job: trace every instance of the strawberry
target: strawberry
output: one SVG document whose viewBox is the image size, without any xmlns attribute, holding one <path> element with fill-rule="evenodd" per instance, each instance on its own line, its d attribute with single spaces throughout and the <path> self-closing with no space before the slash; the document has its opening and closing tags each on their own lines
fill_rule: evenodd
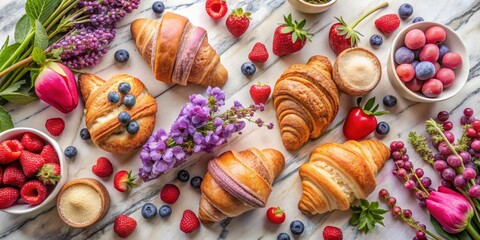
<svg viewBox="0 0 480 240">
<path fill-rule="evenodd" d="M 375 20 L 375 25 L 377 29 L 385 34 L 389 34 L 394 32 L 400 25 L 400 18 L 395 14 L 387 14 Z"/>
<path fill-rule="evenodd" d="M 278 56 L 281 56 L 296 52 L 301 50 L 305 44 L 307 40 L 311 41 L 310 37 L 314 35 L 303 29 L 306 23 L 305 19 L 300 22 L 293 21 L 290 13 L 287 18 L 284 15 L 284 23 L 277 27 L 274 33 L 273 44 L 273 53 Z"/>
<path fill-rule="evenodd" d="M 219 19 L 225 16 L 228 10 L 228 7 L 226 3 L 226 0 L 207 0 L 205 3 L 205 8 L 209 16 L 215 19 Z"/>
<path fill-rule="evenodd" d="M 13 205 L 17 200 L 19 196 L 19 192 L 18 189 L 11 187 L 3 187 L 5 188 L 0 188 L 0 209 L 4 209 L 9 207 Z"/>
<path fill-rule="evenodd" d="M 363 35 L 354 29 L 362 20 L 371 14 L 380 9 L 388 6 L 388 2 L 384 2 L 378 6 L 359 17 L 352 25 L 348 25 L 341 16 L 340 18 L 334 17 L 339 21 L 332 25 L 329 31 L 329 45 L 333 52 L 338 55 L 344 50 L 348 48 L 355 47 L 360 41 L 359 35 Z"/>
<path fill-rule="evenodd" d="M 46 199 L 47 195 L 47 190 L 46 186 L 42 184 L 39 180 L 31 180 L 23 185 L 20 191 L 20 195 L 23 201 L 32 205 L 36 205 L 40 204 Z"/>
<path fill-rule="evenodd" d="M 0 164 L 0 186 L 4 185 L 3 184 L 3 179 L 4 169 Z"/>
<path fill-rule="evenodd" d="M 162 200 L 166 203 L 170 204 L 174 204 L 178 199 L 180 195 L 180 191 L 178 187 L 176 185 L 172 184 L 166 184 L 162 189 L 160 195 L 161 200 Z"/>
<path fill-rule="evenodd" d="M 249 26 L 250 22 L 250 17 L 251 13 L 249 12 L 244 12 L 242 8 L 238 8 L 234 10 L 233 10 L 231 14 L 228 17 L 226 21 L 226 26 L 230 33 L 237 38 L 241 36 L 245 33 Z"/>
<path fill-rule="evenodd" d="M 61 118 L 51 118 L 46 121 L 45 126 L 48 132 L 53 136 L 60 136 L 62 133 L 65 127 L 65 123 L 63 119 Z"/>
<path fill-rule="evenodd" d="M 263 63 L 267 61 L 269 56 L 266 46 L 262 43 L 257 41 L 248 56 L 249 59 L 254 62 L 261 62 Z"/>
<path fill-rule="evenodd" d="M 271 89 L 269 85 L 263 85 L 259 82 L 260 83 L 254 84 L 252 85 L 250 89 L 250 95 L 256 105 L 261 104 L 259 103 L 265 104 L 269 97 L 271 92 Z"/>
<path fill-rule="evenodd" d="M 7 140 L 2 142 L 0 146 L 0 164 L 8 164 L 18 159 L 19 158 L 21 153 L 24 148 L 22 144 L 18 141 L 18 140 L 15 139 L 11 140 Z"/>
<path fill-rule="evenodd" d="M 20 163 L 22 167 L 23 171 L 24 174 L 29 178 L 34 176 L 38 171 L 45 163 L 44 159 L 38 154 L 33 153 L 25 150 L 23 150 L 20 156 Z"/>
<path fill-rule="evenodd" d="M 5 168 L 3 175 L 3 184 L 8 185 L 14 186 L 18 188 L 21 188 L 27 181 L 27 179 L 23 172 L 19 162 L 13 162 Z"/>
<path fill-rule="evenodd" d="M 48 185 L 56 185 L 56 184 L 61 178 L 61 169 L 59 164 L 53 163 L 45 163 L 41 168 L 36 175 L 39 181 L 40 180 L 43 184 Z"/>
<path fill-rule="evenodd" d="M 134 181 L 136 180 L 136 177 L 131 178 L 131 172 L 132 171 L 128 172 L 124 170 L 120 170 L 122 171 L 117 172 L 114 177 L 114 188 L 121 192 L 124 192 L 131 189 L 132 188 L 137 186 L 138 185 L 133 182 Z"/>
<path fill-rule="evenodd" d="M 53 163 L 60 164 L 59 158 L 58 155 L 55 150 L 52 146 L 47 144 L 48 145 L 45 145 L 40 154 L 40 155 L 44 160 L 46 165 L 48 163 Z"/>
<path fill-rule="evenodd" d="M 185 210 L 182 217 L 180 224 L 180 230 L 185 233 L 190 233 L 194 231 L 200 227 L 200 222 L 198 218 L 193 211 L 189 210 Z"/>
<path fill-rule="evenodd" d="M 99 159 L 98 157 L 96 164 L 92 166 L 92 172 L 97 176 L 101 178 L 105 178 L 111 176 L 113 172 L 113 168 L 112 164 L 109 159 L 108 159 L 104 157 L 100 157 Z"/>
<path fill-rule="evenodd" d="M 44 144 L 41 138 L 33 133 L 30 133 L 28 132 L 24 134 L 21 139 L 21 142 L 25 149 L 31 152 L 38 153 L 43 149 L 44 145 Z"/>
<path fill-rule="evenodd" d="M 136 220 L 126 215 L 120 215 L 115 218 L 114 225 L 114 230 L 117 235 L 121 238 L 126 238 L 133 233 L 133 232 L 136 228 L 137 224 Z"/>
<path fill-rule="evenodd" d="M 357 106 L 350 109 L 350 110 L 344 122 L 343 128 L 343 132 L 345 136 L 348 140 L 359 140 L 367 136 L 375 130 L 377 126 L 377 121 L 376 116 L 380 116 L 389 113 L 388 111 L 377 111 L 379 106 L 377 103 L 375 106 L 375 97 L 370 98 L 365 105 L 366 106 L 361 106 L 362 97 L 358 97 L 357 100 Z"/>
<path fill-rule="evenodd" d="M 323 231 L 323 236 L 324 240 L 341 240 L 343 239 L 343 235 L 341 229 L 338 228 L 333 226 L 326 226 Z"/>
</svg>

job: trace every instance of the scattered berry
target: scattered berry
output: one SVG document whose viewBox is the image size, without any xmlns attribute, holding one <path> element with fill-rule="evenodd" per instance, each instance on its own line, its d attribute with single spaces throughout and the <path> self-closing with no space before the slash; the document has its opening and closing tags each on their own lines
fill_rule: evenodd
<svg viewBox="0 0 480 240">
<path fill-rule="evenodd" d="M 132 94 L 129 94 L 125 95 L 123 99 L 123 103 L 126 107 L 130 108 L 134 106 L 136 102 L 136 100 L 135 96 L 131 95 Z"/>
<path fill-rule="evenodd" d="M 302 234 L 304 230 L 304 224 L 299 220 L 295 220 L 291 222 L 290 227 L 290 231 L 293 233 L 291 234 L 297 235 Z"/>
<path fill-rule="evenodd" d="M 126 215 L 120 215 L 115 218 L 114 225 L 114 230 L 117 235 L 122 238 L 125 238 L 132 234 L 135 229 L 137 225 L 137 224 L 136 220 Z"/>
<path fill-rule="evenodd" d="M 180 191 L 178 187 L 176 185 L 172 184 L 166 184 L 162 189 L 160 195 L 161 200 L 169 204 L 174 204 L 178 199 L 180 195 Z"/>
<path fill-rule="evenodd" d="M 115 61 L 120 62 L 118 63 L 123 63 L 127 62 L 129 58 L 129 54 L 127 50 L 124 49 L 120 49 L 115 52 L 114 57 Z"/>
<path fill-rule="evenodd" d="M 242 8 L 238 8 L 234 10 L 233 10 L 231 14 L 228 17 L 226 21 L 226 26 L 229 32 L 234 36 L 238 38 L 244 34 L 248 28 L 250 23 L 250 17 L 251 13 L 249 12 L 244 12 Z"/>
<path fill-rule="evenodd" d="M 47 190 L 46 186 L 42 184 L 39 180 L 31 180 L 23 185 L 20 191 L 20 195 L 23 201 L 31 205 L 36 205 L 40 204 L 46 199 L 47 195 Z"/>
<path fill-rule="evenodd" d="M 226 0 L 207 0 L 205 3 L 205 7 L 208 15 L 214 19 L 219 19 L 225 16 L 228 10 L 228 7 L 226 3 Z"/>
<path fill-rule="evenodd" d="M 341 240 L 343 239 L 343 235 L 341 229 L 338 228 L 333 226 L 326 226 L 323 231 L 323 236 L 324 240 Z"/>
<path fill-rule="evenodd" d="M 19 193 L 18 189 L 11 187 L 2 187 L 4 188 L 0 188 L 0 209 L 5 209 L 11 207 L 12 207 L 19 197 Z"/>
<path fill-rule="evenodd" d="M 138 185 L 133 182 L 137 179 L 136 178 L 131 176 L 131 172 L 132 171 L 128 172 L 124 170 L 120 170 L 122 171 L 117 172 L 114 177 L 114 188 L 121 192 L 126 192 L 127 190 L 131 190 L 132 188 L 137 186 Z"/>
<path fill-rule="evenodd" d="M 38 153 L 40 153 L 44 146 L 43 140 L 38 136 L 33 133 L 28 132 L 24 134 L 23 135 L 21 139 L 21 143 L 25 149 L 31 152 Z"/>
<path fill-rule="evenodd" d="M 192 178 L 190 182 L 191 186 L 194 188 L 199 189 L 201 185 L 203 179 L 201 177 L 197 176 L 196 176 Z"/>
<path fill-rule="evenodd" d="M 159 212 L 160 217 L 165 218 L 163 217 L 167 217 L 171 215 L 172 211 L 171 207 L 167 205 L 164 205 L 160 207 Z"/>
<path fill-rule="evenodd" d="M 266 46 L 262 43 L 261 42 L 257 42 L 253 47 L 248 56 L 249 60 L 253 62 L 259 62 L 263 63 L 267 61 L 269 56 Z"/>
<path fill-rule="evenodd" d="M 398 12 L 399 16 L 403 19 L 407 19 L 409 17 L 413 14 L 413 9 L 412 5 L 408 4 L 409 3 L 404 3 L 399 7 Z"/>
<path fill-rule="evenodd" d="M 289 240 L 291 239 L 289 235 L 288 234 L 288 233 L 283 232 L 281 233 L 277 236 L 277 240 Z"/>
<path fill-rule="evenodd" d="M 123 111 L 118 114 L 118 119 L 120 123 L 125 124 L 129 123 L 131 119 L 131 118 L 130 114 L 126 111 Z"/>
<path fill-rule="evenodd" d="M 146 203 L 142 208 L 141 213 L 144 218 L 149 219 L 150 219 L 156 216 L 157 212 L 157 209 L 155 205 L 151 203 Z"/>
<path fill-rule="evenodd" d="M 307 41 L 310 41 L 310 37 L 313 36 L 308 30 L 302 28 L 307 24 L 305 19 L 300 22 L 293 21 L 291 14 L 287 15 L 289 16 L 284 16 L 284 23 L 279 26 L 275 29 L 273 40 L 273 45 L 272 49 L 274 54 L 278 56 L 282 56 L 299 51 L 303 48 Z"/>
<path fill-rule="evenodd" d="M 446 38 L 446 33 L 444 29 L 442 27 L 438 26 L 432 26 L 425 31 L 426 41 L 427 44 L 439 44 L 443 42 Z"/>
<path fill-rule="evenodd" d="M 138 132 L 140 128 L 140 126 L 137 121 L 132 121 L 130 122 L 129 122 L 126 129 L 129 134 L 134 134 Z"/>
<path fill-rule="evenodd" d="M 61 177 L 61 169 L 59 164 L 53 163 L 45 163 L 40 169 L 37 173 L 36 175 L 38 179 L 39 180 L 45 185 L 55 185 L 60 181 Z"/>
<path fill-rule="evenodd" d="M 474 110 L 471 108 L 465 108 L 463 112 L 464 116 L 468 117 L 472 117 L 474 113 Z"/>
<path fill-rule="evenodd" d="M 18 159 L 20 156 L 24 148 L 22 144 L 17 140 L 15 139 L 11 139 L 13 140 L 7 140 L 1 143 L 0 146 L 0 164 L 8 164 Z"/>
<path fill-rule="evenodd" d="M 111 162 L 108 158 L 104 157 L 101 157 L 97 159 L 96 164 L 92 166 L 92 172 L 97 176 L 101 178 L 105 178 L 111 176 L 113 172 L 113 167 Z"/>
<path fill-rule="evenodd" d="M 186 182 L 190 179 L 190 175 L 189 175 L 188 171 L 184 170 L 180 170 L 177 174 L 177 179 L 181 182 Z"/>
<path fill-rule="evenodd" d="M 152 10 L 157 14 L 162 14 L 164 12 L 165 8 L 165 7 L 164 3 L 160 1 L 155 1 L 157 2 L 154 2 L 152 6 Z"/>
<path fill-rule="evenodd" d="M 241 67 L 241 71 L 243 75 L 248 76 L 253 75 L 256 71 L 256 67 L 253 63 L 249 62 L 244 62 L 246 63 L 243 63 Z"/>
<path fill-rule="evenodd" d="M 397 98 L 395 96 L 391 95 L 387 95 L 385 96 L 384 96 L 383 100 L 383 104 L 387 107 L 392 107 L 396 105 L 397 103 Z"/>
<path fill-rule="evenodd" d="M 250 95 L 255 104 L 265 104 L 269 97 L 271 92 L 271 87 L 268 85 L 267 84 L 263 85 L 260 83 L 256 84 L 251 85 L 250 90 Z"/>
<path fill-rule="evenodd" d="M 406 47 L 401 47 L 396 50 L 394 55 L 394 59 L 397 64 L 409 63 L 413 62 L 415 56 L 413 51 Z"/>
<path fill-rule="evenodd" d="M 3 172 L 3 184 L 5 185 L 9 185 L 14 186 L 18 188 L 20 188 L 27 182 L 27 178 L 23 172 L 19 162 L 14 162 L 6 166 L 6 167 Z M 0 184 L 1 186 L 1 181 Z"/>
<path fill-rule="evenodd" d="M 80 132 L 80 135 L 83 140 L 87 140 L 91 139 L 90 133 L 89 132 L 87 128 L 82 128 Z"/>
<path fill-rule="evenodd" d="M 115 91 L 110 91 L 112 92 L 109 92 L 107 96 L 107 100 L 112 103 L 117 103 L 119 100 L 120 99 L 120 95 Z"/>
<path fill-rule="evenodd" d="M 77 149 L 73 146 L 68 146 L 64 151 L 65 156 L 68 158 L 72 158 L 76 156 L 77 154 Z"/>
<path fill-rule="evenodd" d="M 375 25 L 377 29 L 383 33 L 388 34 L 393 33 L 400 25 L 400 21 L 399 17 L 395 14 L 388 14 L 379 18 L 375 21 Z"/>
<path fill-rule="evenodd" d="M 46 121 L 45 126 L 48 132 L 53 136 L 60 136 L 62 133 L 65 127 L 65 123 L 63 119 L 61 118 L 51 118 Z"/>
<path fill-rule="evenodd" d="M 131 89 L 131 85 L 127 82 L 123 82 L 121 83 L 120 83 L 118 87 L 118 91 L 123 94 L 127 94 Z"/>
<path fill-rule="evenodd" d="M 30 178 L 34 176 L 40 169 L 45 163 L 44 159 L 38 154 L 23 150 L 20 156 L 20 163 L 22 167 L 23 172 L 27 178 Z"/>
<path fill-rule="evenodd" d="M 379 122 L 376 128 L 376 131 L 379 135 L 383 135 L 381 136 L 388 134 L 390 130 L 390 127 L 388 123 L 383 121 Z"/>
<path fill-rule="evenodd" d="M 370 45 L 374 48 L 377 48 L 381 46 L 383 43 L 383 37 L 381 35 L 377 34 L 373 34 L 370 38 L 369 43 L 370 41 Z"/>
<path fill-rule="evenodd" d="M 415 23 L 419 22 L 423 22 L 425 20 L 421 17 L 415 17 L 412 22 Z"/>
<path fill-rule="evenodd" d="M 268 209 L 266 213 L 268 220 L 272 223 L 276 224 L 280 224 L 284 222 L 286 217 L 285 212 L 279 207 L 272 207 Z"/>
<path fill-rule="evenodd" d="M 193 211 L 189 210 L 185 210 L 182 217 L 180 224 L 180 230 L 185 233 L 190 233 L 194 231 L 200 227 L 200 222 L 199 220 Z"/>
<path fill-rule="evenodd" d="M 437 114 L 437 118 L 440 122 L 444 122 L 447 121 L 449 117 L 449 113 L 446 111 L 441 111 Z"/>
</svg>

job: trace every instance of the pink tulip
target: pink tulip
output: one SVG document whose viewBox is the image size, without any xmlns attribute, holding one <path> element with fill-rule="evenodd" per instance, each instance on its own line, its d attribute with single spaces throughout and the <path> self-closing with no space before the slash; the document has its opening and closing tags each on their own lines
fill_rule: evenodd
<svg viewBox="0 0 480 240">
<path fill-rule="evenodd" d="M 64 113 L 69 113 L 77 107 L 78 103 L 78 92 L 75 77 L 71 70 L 61 63 L 51 62 L 46 64 L 38 76 L 35 83 L 35 90 L 36 94 L 40 99 Z"/>
<path fill-rule="evenodd" d="M 458 233 L 464 230 L 468 225 L 470 221 L 474 214 L 474 210 L 473 207 L 467 199 L 462 195 L 446 187 L 440 186 L 437 191 L 431 192 L 426 201 L 427 208 L 431 215 L 439 222 L 443 229 L 449 233 L 454 234 Z"/>
</svg>

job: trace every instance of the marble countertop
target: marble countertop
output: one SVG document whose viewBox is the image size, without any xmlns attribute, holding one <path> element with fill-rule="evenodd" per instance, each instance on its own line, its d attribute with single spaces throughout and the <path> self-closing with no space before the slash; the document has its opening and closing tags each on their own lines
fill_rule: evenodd
<svg viewBox="0 0 480 240">
<path fill-rule="evenodd" d="M 271 130 L 248 126 L 242 135 L 233 137 L 228 145 L 216 149 L 215 155 L 229 149 L 242 150 L 253 146 L 259 148 L 276 148 L 286 156 L 286 168 L 275 184 L 267 206 L 280 206 L 286 210 L 287 220 L 280 226 L 267 223 L 264 216 L 266 209 L 257 209 L 225 222 L 203 227 L 189 236 L 179 231 L 179 222 L 184 209 L 190 209 L 198 213 L 199 192 L 191 188 L 188 183 L 181 183 L 176 180 L 176 170 L 162 176 L 157 180 L 142 184 L 129 193 L 120 193 L 113 188 L 113 177 L 102 181 L 109 191 L 111 198 L 111 207 L 105 218 L 95 225 L 85 229 L 71 229 L 61 221 L 53 204 L 35 213 L 24 215 L 10 215 L 0 211 L 0 239 L 110 239 L 117 238 L 113 230 L 113 218 L 120 214 L 126 214 L 136 219 L 139 225 L 129 239 L 275 239 L 280 232 L 289 232 L 289 223 L 296 218 L 305 222 L 305 232 L 295 239 L 321 239 L 323 228 L 328 225 L 339 226 L 343 231 L 344 239 L 411 239 L 416 231 L 389 214 L 385 214 L 385 227 L 379 226 L 367 236 L 348 224 L 351 212 L 336 211 L 311 217 L 302 214 L 296 207 L 302 191 L 298 168 L 307 161 L 311 151 L 320 144 L 329 141 L 344 142 L 341 123 L 356 99 L 341 93 L 341 109 L 325 136 L 307 143 L 298 152 L 288 152 L 281 143 L 278 127 Z M 280 74 L 292 64 L 305 63 L 312 54 L 326 55 L 333 63 L 335 56 L 328 46 L 327 32 L 334 21 L 334 16 L 343 16 L 348 23 L 365 11 L 379 4 L 380 0 L 355 1 L 339 0 L 329 11 L 316 15 L 309 15 L 298 12 L 284 0 L 244 1 L 228 0 L 230 8 L 242 7 L 252 13 L 252 22 L 246 34 L 238 40 L 232 37 L 224 26 L 225 19 L 217 22 L 209 18 L 204 9 L 204 1 L 194 0 L 167 0 L 167 10 L 188 16 L 193 23 L 207 29 L 210 43 L 221 55 L 222 62 L 229 71 L 229 80 L 223 88 L 227 94 L 227 106 L 237 100 L 247 103 L 251 101 L 248 93 L 251 84 L 259 81 L 273 85 Z M 414 10 L 413 16 L 420 16 L 429 21 L 441 22 L 452 28 L 461 36 L 469 51 L 470 71 L 468 82 L 458 94 L 447 101 L 430 104 L 412 102 L 399 97 L 388 81 L 386 74 L 386 65 L 389 47 L 395 34 L 385 37 L 383 45 L 377 50 L 373 50 L 382 63 L 383 76 L 380 83 L 368 96 L 375 96 L 380 99 L 387 94 L 397 95 L 399 101 L 390 114 L 379 117 L 379 120 L 388 122 L 392 127 L 391 132 L 380 140 L 386 144 L 399 139 L 406 141 L 408 132 L 413 131 L 424 132 L 424 121 L 442 110 L 448 110 L 457 124 L 464 108 L 473 107 L 478 112 L 480 81 L 480 49 L 477 44 L 480 37 L 480 2 L 476 0 L 455 1 L 455 7 L 450 0 L 429 1 L 411 0 Z M 191 93 L 203 93 L 205 88 L 191 85 L 187 87 L 166 85 L 155 80 L 150 70 L 137 51 L 130 35 L 129 26 L 134 19 L 142 17 L 153 18 L 157 17 L 150 8 L 154 0 L 143 0 L 139 8 L 119 23 L 117 36 L 108 53 L 97 67 L 86 70 L 95 73 L 104 78 L 108 78 L 117 73 L 127 73 L 142 79 L 158 103 L 156 128 L 169 128 Z M 44 123 L 47 118 L 60 117 L 66 120 L 66 128 L 63 134 L 56 138 L 63 148 L 71 145 L 76 146 L 79 152 L 75 159 L 69 162 L 69 180 L 82 177 L 95 177 L 90 169 L 97 158 L 103 156 L 112 160 L 115 170 L 130 169 L 137 171 L 141 164 L 137 152 L 130 155 L 112 155 L 96 147 L 89 141 L 82 140 L 78 133 L 85 125 L 82 102 L 73 113 L 65 115 L 44 103 L 39 101 L 25 106 L 7 106 L 17 127 L 26 126 L 45 131 Z M 307 25 L 315 35 L 301 52 L 278 58 L 271 53 L 273 30 L 290 12 L 295 19 L 307 18 Z M 412 209 L 414 218 L 431 228 L 426 211 L 418 207 L 414 195 L 408 193 L 391 173 L 393 162 L 389 161 L 377 175 L 378 187 L 367 199 L 378 200 L 377 194 L 379 189 L 386 188 L 396 197 L 400 206 Z M 159 192 L 162 186 L 170 181 L 180 186 L 181 198 L 172 206 L 173 214 L 167 219 L 156 218 L 149 222 L 141 216 L 141 208 L 147 201 L 161 207 Z M 4 41 L 7 35 L 12 36 L 15 23 L 24 12 L 24 1 L 6 0 L 0 2 L 0 42 Z M 258 67 L 257 73 L 249 79 L 240 74 L 240 65 L 248 60 L 247 56 L 253 44 L 258 41 L 265 43 L 269 49 L 270 57 L 266 63 Z M 364 36 L 360 46 L 370 49 L 367 37 L 377 32 L 372 21 L 384 14 L 397 12 L 398 6 L 405 1 L 390 1 L 390 6 L 372 15 L 356 27 Z M 184 167 L 193 176 L 204 174 L 207 160 L 214 155 L 203 154 L 194 156 Z M 415 167 L 423 167 L 434 180 L 434 187 L 438 186 L 438 176 L 409 149 Z M 126 64 L 116 64 L 113 57 L 115 50 L 123 48 L 129 50 L 131 58 Z M 266 111 L 258 115 L 266 121 L 276 121 L 272 101 L 268 100 Z M 402 22 L 400 28 L 411 24 L 411 19 Z"/>
</svg>

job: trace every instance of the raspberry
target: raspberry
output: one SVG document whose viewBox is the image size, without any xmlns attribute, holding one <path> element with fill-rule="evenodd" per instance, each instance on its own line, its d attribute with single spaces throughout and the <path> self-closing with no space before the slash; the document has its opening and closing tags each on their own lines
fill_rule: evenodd
<svg viewBox="0 0 480 240">
<path fill-rule="evenodd" d="M 400 25 L 400 21 L 399 17 L 395 14 L 388 14 L 381 17 L 375 21 L 375 25 L 377 29 L 386 34 L 389 34 L 394 32 Z"/>
<path fill-rule="evenodd" d="M 180 190 L 179 189 L 176 185 L 172 184 L 166 184 L 161 191 L 160 196 L 161 199 L 166 203 L 170 204 L 174 204 L 178 199 L 180 194 Z"/>
<path fill-rule="evenodd" d="M 259 42 L 257 42 L 252 49 L 248 56 L 248 57 L 251 61 L 258 62 L 262 62 L 262 63 L 267 61 L 269 56 L 268 52 L 264 44 Z"/>
<path fill-rule="evenodd" d="M 48 132 L 53 136 L 57 136 L 61 135 L 65 127 L 65 123 L 63 119 L 61 118 L 51 118 L 46 121 L 45 126 Z"/>
</svg>

